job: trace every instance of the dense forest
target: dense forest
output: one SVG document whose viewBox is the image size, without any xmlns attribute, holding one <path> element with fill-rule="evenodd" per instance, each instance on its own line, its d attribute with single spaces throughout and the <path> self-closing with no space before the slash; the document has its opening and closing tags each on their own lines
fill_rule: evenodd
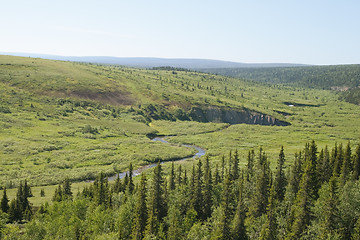
<svg viewBox="0 0 360 240">
<path fill-rule="evenodd" d="M 217 74 L 245 79 L 250 79 L 261 83 L 278 84 L 282 84 L 292 86 L 310 88 L 331 89 L 345 92 L 340 96 L 350 103 L 359 104 L 360 100 L 358 87 L 360 86 L 360 65 L 335 65 L 333 66 L 317 66 L 295 67 L 256 68 L 228 68 L 206 69 L 201 69 L 201 71 Z"/>
<path fill-rule="evenodd" d="M 345 146 L 337 143 L 331 150 L 326 147 L 318 151 L 317 144 L 313 141 L 296 154 L 292 166 L 286 170 L 285 163 L 288 159 L 281 148 L 278 156 L 276 169 L 271 171 L 268 156 L 262 149 L 249 151 L 247 159 L 240 159 L 237 150 L 229 152 L 228 156 L 223 156 L 220 165 L 211 164 L 208 157 L 198 160 L 189 171 L 173 163 L 169 174 L 165 175 L 159 162 L 151 173 L 134 178 L 131 163 L 128 172 L 123 179 L 117 178 L 112 185 L 104 174 L 100 174 L 92 184 L 81 191 L 72 190 L 68 178 L 57 187 L 50 204 L 46 203 L 37 209 L 31 208 L 28 198 L 31 194 L 31 190 L 26 181 L 21 183 L 18 188 L 17 197 L 9 203 L 5 188 L 1 203 L 1 220 L 2 238 L 7 239 L 360 239 L 360 145 L 352 150 L 349 143 Z M 5 222 L 26 222 L 24 228 L 5 227 Z M 244 168 L 239 167 L 240 161 L 247 161 Z"/>
</svg>

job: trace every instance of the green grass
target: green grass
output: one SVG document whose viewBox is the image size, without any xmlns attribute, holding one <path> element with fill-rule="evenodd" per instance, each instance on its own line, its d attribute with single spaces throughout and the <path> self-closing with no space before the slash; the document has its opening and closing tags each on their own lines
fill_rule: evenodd
<svg viewBox="0 0 360 240">
<path fill-rule="evenodd" d="M 292 163 L 294 153 L 302 149 L 305 143 L 315 139 L 320 148 L 326 145 L 333 146 L 335 142 L 358 144 L 360 128 L 360 107 L 338 100 L 338 94 L 332 91 L 261 84 L 227 77 L 195 72 L 137 69 L 114 66 L 104 66 L 18 57 L 0 56 L 0 186 L 14 187 L 22 180 L 27 179 L 31 185 L 55 185 L 67 177 L 75 181 L 91 180 L 101 171 L 109 175 L 126 170 L 130 162 L 136 167 L 160 160 L 171 160 L 191 155 L 194 151 L 188 148 L 151 141 L 148 136 L 156 134 L 161 135 L 175 135 L 169 140 L 174 143 L 189 143 L 205 148 L 213 161 L 218 162 L 223 154 L 227 155 L 230 150 L 238 149 L 241 157 L 241 165 L 245 164 L 246 155 L 249 150 L 262 146 L 269 156 L 274 167 L 280 147 L 284 146 L 289 165 Z M 245 108 L 266 114 L 291 123 L 291 126 L 283 127 L 240 124 L 231 126 L 223 123 L 202 123 L 187 121 L 152 121 L 149 125 L 141 114 L 141 110 L 148 104 L 160 106 L 171 114 L 178 109 L 188 112 L 195 106 L 213 106 L 240 109 Z M 298 103 L 317 106 L 287 106 L 284 102 Z M 188 168 L 193 161 L 189 161 L 183 165 Z M 163 164 L 167 170 L 169 164 Z"/>
</svg>

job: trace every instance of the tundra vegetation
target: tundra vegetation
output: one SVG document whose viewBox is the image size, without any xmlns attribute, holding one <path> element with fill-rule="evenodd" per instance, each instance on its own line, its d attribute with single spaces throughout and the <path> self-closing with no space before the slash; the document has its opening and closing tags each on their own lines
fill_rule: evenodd
<svg viewBox="0 0 360 240">
<path fill-rule="evenodd" d="M 0 56 L 0 181 L 1 192 L 0 231 L 3 239 L 252 239 L 358 239 L 360 231 L 359 146 L 360 106 L 345 101 L 338 91 L 277 83 L 273 84 L 172 68 L 143 69 L 5 56 Z M 108 182 L 108 176 L 162 161 L 167 162 L 146 170 L 139 176 L 134 177 L 131 170 L 123 179 Z M 207 150 L 206 157 L 179 162 L 175 160 L 192 156 L 196 151 L 182 144 L 197 145 Z M 168 135 L 169 144 L 150 140 L 157 135 Z M 350 73 L 339 75 L 338 81 L 353 80 Z"/>
</svg>

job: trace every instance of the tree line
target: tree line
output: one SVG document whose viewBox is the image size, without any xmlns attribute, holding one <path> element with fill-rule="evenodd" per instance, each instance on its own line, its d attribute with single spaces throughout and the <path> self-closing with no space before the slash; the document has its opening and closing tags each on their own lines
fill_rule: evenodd
<svg viewBox="0 0 360 240">
<path fill-rule="evenodd" d="M 141 174 L 140 180 L 134 183 L 132 164 L 123 179 L 118 178 L 111 184 L 104 174 L 99 174 L 93 184 L 74 195 L 69 181 L 65 180 L 55 191 L 52 204 L 43 204 L 35 214 L 24 214 L 29 208 L 21 199 L 27 196 L 25 183 L 20 184 L 17 197 L 14 201 L 21 205 L 22 215 L 15 219 L 10 210 L 12 205 L 2 208 L 6 198 L 5 189 L 1 205 L 2 211 L 7 213 L 9 222 L 15 222 L 26 218 L 24 234 L 18 237 L 34 239 L 64 238 L 69 239 L 91 239 L 96 237 L 103 239 L 360 239 L 360 144 L 353 150 L 349 143 L 345 146 L 337 144 L 330 150 L 326 147 L 320 151 L 313 140 L 296 154 L 292 166 L 285 168 L 287 159 L 281 147 L 275 171 L 270 170 L 270 162 L 265 152 L 260 148 L 257 152 L 253 150 L 249 151 L 244 168 L 240 168 L 240 159 L 237 151 L 230 151 L 227 156 L 223 156 L 219 164 L 215 165 L 210 162 L 208 157 L 198 160 L 190 170 L 184 168 L 180 163 L 176 169 L 173 162 L 170 171 L 166 176 L 160 163 L 155 166 L 151 175 Z"/>
</svg>

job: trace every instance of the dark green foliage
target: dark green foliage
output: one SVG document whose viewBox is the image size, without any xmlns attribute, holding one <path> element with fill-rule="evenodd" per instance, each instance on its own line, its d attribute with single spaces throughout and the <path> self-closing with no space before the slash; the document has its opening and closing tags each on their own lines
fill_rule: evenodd
<svg viewBox="0 0 360 240">
<path fill-rule="evenodd" d="M 352 179 L 354 180 L 358 180 L 360 175 L 360 144 L 359 144 L 356 149 L 355 154 L 353 160 L 353 170 Z"/>
<path fill-rule="evenodd" d="M 344 157 L 341 169 L 340 178 L 340 183 L 343 185 L 345 185 L 346 181 L 351 177 L 350 174 L 352 171 L 352 164 L 351 153 L 350 142 L 348 142 L 344 153 Z"/>
<path fill-rule="evenodd" d="M 252 151 L 249 151 L 247 161 L 247 168 L 246 173 L 248 182 L 254 175 L 254 163 L 255 155 L 254 150 L 250 150 Z"/>
<path fill-rule="evenodd" d="M 143 239 L 147 220 L 147 214 L 146 193 L 146 176 L 142 173 L 141 180 L 141 181 L 137 191 L 136 198 L 134 223 L 132 233 L 132 239 L 136 240 L 140 240 Z"/>
<path fill-rule="evenodd" d="M 171 170 L 170 174 L 169 183 L 169 190 L 174 190 L 175 188 L 175 175 L 174 162 L 172 162 Z M 181 179 L 181 174 L 180 177 Z"/>
<path fill-rule="evenodd" d="M 360 239 L 360 217 L 359 217 L 354 228 L 353 235 L 352 233 L 352 238 L 350 239 L 355 240 L 356 240 Z"/>
<path fill-rule="evenodd" d="M 326 236 L 327 234 L 325 233 L 330 233 L 336 230 L 339 220 L 337 219 L 339 215 L 338 205 L 339 203 L 337 197 L 337 190 L 336 181 L 335 177 L 332 177 L 329 182 L 329 188 L 328 192 L 329 196 L 328 197 L 323 205 L 323 209 L 324 209 L 323 215 L 325 218 L 323 223 L 324 225 L 324 230 L 323 235 Z"/>
<path fill-rule="evenodd" d="M 154 173 L 153 178 L 152 185 L 150 189 L 150 196 L 148 202 L 149 202 L 148 209 L 148 217 L 146 229 L 146 234 L 152 235 L 150 234 L 156 235 L 159 233 L 161 224 L 163 219 L 166 215 L 167 209 L 166 202 L 164 194 L 164 181 L 160 161 L 154 169 Z"/>
<path fill-rule="evenodd" d="M 28 199 L 32 195 L 30 186 L 28 185 L 26 180 L 24 181 L 20 181 L 20 183 L 17 191 L 16 198 L 11 200 L 8 211 L 9 219 L 10 222 L 15 222 L 20 221 L 24 219 L 26 220 L 30 220 L 32 216 L 32 208 L 30 203 Z M 4 202 L 5 204 L 5 199 Z"/>
<path fill-rule="evenodd" d="M 353 88 L 349 90 L 344 92 L 343 95 L 343 99 L 348 102 L 351 103 L 358 105 L 360 105 L 360 88 Z"/>
<path fill-rule="evenodd" d="M 194 190 L 193 194 L 192 205 L 194 209 L 197 213 L 197 215 L 199 218 L 200 219 L 204 219 L 203 212 L 203 191 L 202 193 L 203 187 L 203 179 L 202 162 L 203 161 L 199 160 L 197 166 L 195 179 L 194 186 Z"/>
<path fill-rule="evenodd" d="M 64 181 L 63 186 L 63 190 L 64 198 L 71 200 L 73 195 L 71 189 L 71 183 L 69 179 L 67 177 Z"/>
<path fill-rule="evenodd" d="M 286 188 L 287 184 L 287 181 L 284 170 L 285 156 L 283 148 L 283 145 L 280 150 L 278 162 L 276 170 L 274 185 L 275 191 L 275 196 L 277 200 L 282 201 L 284 198 Z"/>
<path fill-rule="evenodd" d="M 329 180 L 332 175 L 332 168 L 330 164 L 330 157 L 329 152 L 327 146 L 323 149 L 320 151 L 317 169 L 319 174 L 319 178 L 320 184 L 323 184 L 325 182 L 329 181 Z"/>
<path fill-rule="evenodd" d="M 44 189 L 41 189 L 40 194 L 41 197 L 45 197 L 45 193 Z"/>
<path fill-rule="evenodd" d="M 57 188 L 55 190 L 54 197 L 53 195 L 52 201 L 57 202 L 59 202 L 63 200 L 63 194 L 64 196 L 62 186 L 59 184 Z"/>
<path fill-rule="evenodd" d="M 244 190 L 243 192 L 244 184 L 244 180 L 242 175 L 239 179 L 239 193 L 238 202 L 232 225 L 231 231 L 232 239 L 237 240 L 247 240 L 248 238 L 245 225 L 246 212 L 246 208 L 244 200 Z"/>
<path fill-rule="evenodd" d="M 258 161 L 255 173 L 255 192 L 251 198 L 251 202 L 249 208 L 249 213 L 248 211 L 249 216 L 255 218 L 259 217 L 266 212 L 266 208 L 268 204 L 270 186 L 271 182 L 271 177 L 272 179 L 269 163 L 265 154 L 260 147 Z"/>
<path fill-rule="evenodd" d="M 310 184 L 312 181 L 312 177 L 311 177 L 313 165 L 312 167 L 312 161 L 308 160 L 305 166 L 304 172 L 302 175 L 301 181 L 299 185 L 299 190 L 296 196 L 295 202 L 292 208 L 292 213 L 291 219 L 292 221 L 290 231 L 288 232 L 287 239 L 299 239 L 300 237 L 305 231 L 307 227 L 310 223 L 311 217 L 311 211 L 313 196 L 311 196 L 312 190 Z"/>
<path fill-rule="evenodd" d="M 129 180 L 127 185 L 127 189 L 130 194 L 132 194 L 134 190 L 133 175 L 133 168 L 132 163 L 130 163 L 129 168 Z"/>
<path fill-rule="evenodd" d="M 87 125 L 82 128 L 82 133 L 98 134 L 99 133 L 98 129 L 90 126 L 91 125 Z"/>
<path fill-rule="evenodd" d="M 183 175 L 181 165 L 179 165 L 176 177 L 176 182 L 178 186 L 178 187 L 184 183 L 184 178 L 183 180 L 182 173 Z"/>
<path fill-rule="evenodd" d="M 186 171 L 182 172 L 181 168 L 175 173 L 174 163 L 169 166 L 167 181 L 163 176 L 161 164 L 157 164 L 150 181 L 146 182 L 146 175 L 142 174 L 140 180 L 134 179 L 137 186 L 131 195 L 128 187 L 132 176 L 128 173 L 125 187 L 117 192 L 119 179 L 115 180 L 111 193 L 107 177 L 102 172 L 90 187 L 86 187 L 73 201 L 66 201 L 65 193 L 70 184 L 67 180 L 57 188 L 53 204 L 41 206 L 33 217 L 31 205 L 23 210 L 24 197 L 31 194 L 27 182 L 20 182 L 17 197 L 10 202 L 8 214 L 9 222 L 20 222 L 27 219 L 24 232 L 25 239 L 148 239 L 268 239 L 357 239 L 359 232 L 360 204 L 360 182 L 349 177 L 354 176 L 358 148 L 352 155 L 349 145 L 344 151 L 340 176 L 333 176 L 327 180 L 329 174 L 332 170 L 325 174 L 315 174 L 314 170 L 321 171 L 331 165 L 328 149 L 321 149 L 318 157 L 316 144 L 311 142 L 300 152 L 296 154 L 285 193 L 281 189 L 286 187 L 276 187 L 287 180 L 278 181 L 285 175 L 283 169 L 285 158 L 284 150 L 281 148 L 273 180 L 268 158 L 261 148 L 255 163 L 251 167 L 253 155 L 251 150 L 248 157 L 248 166 L 239 171 L 237 180 L 231 180 L 236 176 L 235 165 L 236 151 L 232 153 L 226 168 L 224 162 L 224 180 L 221 181 L 220 171 L 215 169 L 215 177 L 212 176 L 212 163 L 209 156 L 193 165 L 192 175 L 187 182 Z M 343 169 L 346 159 L 352 159 L 346 179 Z M 334 163 L 339 156 L 339 144 L 332 152 Z M 282 193 L 285 197 L 278 197 Z"/>
<path fill-rule="evenodd" d="M 9 220 L 10 222 L 14 222 L 21 221 L 23 216 L 22 210 L 21 208 L 21 204 L 19 200 L 17 199 L 12 199 L 10 203 L 9 210 L 8 209 Z"/>
<path fill-rule="evenodd" d="M 94 182 L 93 187 L 93 191 L 94 201 L 96 205 L 101 205 L 107 208 L 110 207 L 111 207 L 111 196 L 108 182 L 108 178 L 102 173 L 101 172 Z"/>
<path fill-rule="evenodd" d="M 337 177 L 339 176 L 341 172 L 341 168 L 343 163 L 343 157 L 344 157 L 342 144 L 340 143 L 336 149 L 336 145 L 335 144 L 335 149 L 333 149 L 332 159 L 333 163 L 333 175 Z"/>
<path fill-rule="evenodd" d="M 211 169 L 208 156 L 207 155 L 205 159 L 204 174 L 204 179 L 203 206 L 203 219 L 207 219 L 207 218 L 211 217 L 212 206 L 213 204 L 212 200 L 213 194 L 213 185 L 212 178 Z"/>
<path fill-rule="evenodd" d="M 292 86 L 307 87 L 325 89 L 330 89 L 333 87 L 341 87 L 345 86 L 354 88 L 354 91 L 346 96 L 347 100 L 358 99 L 359 91 L 355 91 L 356 87 L 359 86 L 360 65 L 338 65 L 334 66 L 318 66 L 296 67 L 285 67 L 263 68 L 234 68 L 212 69 L 205 69 L 206 72 L 219 74 L 227 76 L 249 79 L 259 82 L 275 84 L 284 84 Z M 355 103 L 357 101 L 349 101 Z"/>
<path fill-rule="evenodd" d="M 276 206 L 276 194 L 274 185 L 272 185 L 270 189 L 270 193 L 269 198 L 266 215 L 266 221 L 261 230 L 259 239 L 264 240 L 270 240 L 277 239 L 277 227 Z"/>
<path fill-rule="evenodd" d="M 120 193 L 121 191 L 125 191 L 124 190 L 121 180 L 120 181 L 120 177 L 118 173 L 114 184 L 112 187 L 112 192 L 116 193 Z"/>
<path fill-rule="evenodd" d="M 0 112 L 5 113 L 11 113 L 10 109 L 8 108 L 10 107 L 0 105 Z"/>
<path fill-rule="evenodd" d="M 5 213 L 7 213 L 9 209 L 9 200 L 7 196 L 6 190 L 6 186 L 3 190 L 3 195 L 1 201 L 1 210 Z"/>
<path fill-rule="evenodd" d="M 69 179 L 67 178 L 66 178 L 61 186 L 61 184 L 57 185 L 59 186 L 55 189 L 54 197 L 53 195 L 52 201 L 57 202 L 59 202 L 65 200 L 72 200 L 73 196 L 71 189 L 71 183 Z"/>
<path fill-rule="evenodd" d="M 220 221 L 215 231 L 215 239 L 221 239 L 225 240 L 231 238 L 231 230 L 230 226 L 232 217 L 231 202 L 231 182 L 228 175 L 225 177 L 224 184 L 224 188 L 222 194 L 222 199 L 220 209 L 221 210 Z"/>
</svg>

